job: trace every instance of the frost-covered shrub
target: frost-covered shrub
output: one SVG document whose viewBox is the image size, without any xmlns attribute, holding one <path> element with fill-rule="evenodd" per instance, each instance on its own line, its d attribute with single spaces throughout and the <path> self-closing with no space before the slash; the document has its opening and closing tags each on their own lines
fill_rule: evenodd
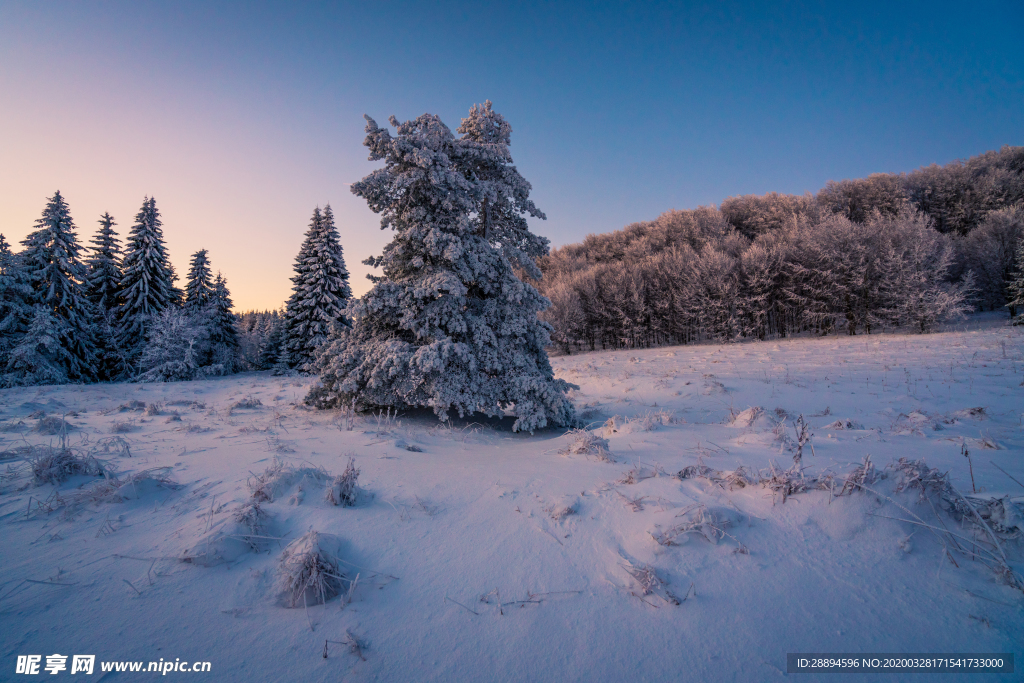
<svg viewBox="0 0 1024 683">
<path fill-rule="evenodd" d="M 175 308 L 169 308 L 154 317 L 149 326 L 149 340 L 142 353 L 141 364 L 142 371 L 136 380 L 142 382 L 187 381 L 224 373 L 223 364 L 203 365 L 204 360 L 210 356 L 209 331 L 202 317 L 192 315 Z"/>
</svg>

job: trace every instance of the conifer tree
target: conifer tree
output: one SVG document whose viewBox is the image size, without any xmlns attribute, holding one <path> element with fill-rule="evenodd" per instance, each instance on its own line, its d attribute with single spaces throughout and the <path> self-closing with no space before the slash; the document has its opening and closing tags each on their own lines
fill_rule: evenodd
<svg viewBox="0 0 1024 683">
<path fill-rule="evenodd" d="M 4 386 L 25 386 L 68 383 L 69 379 L 67 368 L 76 367 L 76 360 L 70 352 L 73 342 L 68 325 L 44 305 L 35 305 L 33 309 L 32 318 L 25 333 L 19 337 L 15 346 L 11 350 L 0 383 Z"/>
<path fill-rule="evenodd" d="M 193 314 L 203 310 L 209 305 L 213 297 L 214 288 L 212 282 L 207 250 L 203 249 L 196 252 L 192 257 L 190 263 L 190 269 L 186 280 L 184 308 L 188 312 Z"/>
<path fill-rule="evenodd" d="M 211 300 L 208 306 L 208 326 L 210 333 L 209 338 L 213 353 L 213 364 L 222 364 L 225 372 L 233 372 L 237 366 L 240 343 L 235 323 L 236 319 L 232 311 L 233 303 L 224 277 L 218 272 L 213 284 Z"/>
<path fill-rule="evenodd" d="M 164 242 L 160 217 L 153 198 L 147 197 L 135 219 L 127 241 L 123 263 L 123 277 L 120 285 L 121 301 L 118 336 L 129 362 L 135 365 L 142 351 L 151 317 L 175 305 L 180 298 L 180 291 L 174 285 L 174 273 L 169 261 Z"/>
<path fill-rule="evenodd" d="M 342 248 L 329 203 L 322 212 L 316 208 L 294 266 L 293 293 L 289 299 L 285 316 L 286 338 L 283 351 L 284 362 L 291 368 L 310 373 L 315 352 L 329 338 L 333 324 L 346 324 L 344 311 L 351 294 L 349 275 L 343 259 Z"/>
<path fill-rule="evenodd" d="M 14 254 L 4 236 L 0 233 L 0 374 L 7 366 L 10 351 L 25 332 L 34 314 L 30 304 L 32 291 L 28 281 L 28 274 L 24 268 L 19 254 Z"/>
<path fill-rule="evenodd" d="M 116 224 L 109 213 L 104 213 L 99 220 L 100 227 L 95 238 L 90 241 L 92 253 L 86 263 L 87 271 L 85 292 L 94 308 L 98 357 L 97 378 L 103 380 L 112 380 L 124 374 L 127 370 L 125 358 L 116 338 L 120 283 L 122 278 L 120 241 L 112 227 Z"/>
<path fill-rule="evenodd" d="M 279 358 L 284 338 L 284 315 L 276 311 L 271 311 L 262 318 L 258 331 L 260 339 L 256 363 L 257 369 L 264 370 L 273 369 Z"/>
<path fill-rule="evenodd" d="M 49 199 L 41 217 L 36 222 L 36 229 L 23 240 L 24 249 L 21 255 L 32 291 L 31 302 L 45 308 L 52 314 L 59 337 L 67 344 L 64 371 L 69 381 L 77 382 L 94 380 L 97 355 L 94 326 L 94 310 L 85 295 L 86 269 L 80 258 L 80 250 L 75 227 L 67 203 L 58 191 Z"/>
<path fill-rule="evenodd" d="M 536 317 L 549 303 L 533 287 L 517 278 L 503 249 L 490 243 L 488 231 L 501 223 L 480 215 L 484 199 L 499 205 L 502 194 L 487 174 L 466 171 L 469 159 L 480 169 L 509 168 L 507 130 L 497 118 L 473 122 L 474 112 L 464 127 L 491 126 L 482 143 L 473 132 L 458 141 L 437 116 L 426 114 L 404 124 L 391 117 L 397 138 L 367 117 L 366 141 L 371 160 L 382 160 L 385 165 L 352 186 L 353 193 L 366 199 L 372 211 L 381 214 L 381 226 L 395 230 L 395 237 L 380 256 L 366 260 L 384 271 L 370 292 L 351 308 L 352 328 L 343 330 L 317 357 L 322 386 L 312 389 L 306 402 L 321 407 L 354 404 L 361 409 L 383 406 L 432 408 L 442 421 L 453 410 L 461 416 L 478 412 L 490 416 L 515 415 L 514 429 L 532 431 L 550 424 L 567 425 L 576 420 L 573 406 L 565 395 L 573 386 L 555 378 L 545 351 L 551 327 Z M 527 186 L 519 185 L 521 193 L 509 212 L 525 210 Z M 520 239 L 519 251 L 529 257 L 532 240 Z"/>
<path fill-rule="evenodd" d="M 95 238 L 90 241 L 92 253 L 87 260 L 86 295 L 93 304 L 102 312 L 114 310 L 118 302 L 118 288 L 122 278 L 120 241 L 112 227 L 116 224 L 109 213 L 104 213 L 99 220 L 100 228 Z"/>
</svg>

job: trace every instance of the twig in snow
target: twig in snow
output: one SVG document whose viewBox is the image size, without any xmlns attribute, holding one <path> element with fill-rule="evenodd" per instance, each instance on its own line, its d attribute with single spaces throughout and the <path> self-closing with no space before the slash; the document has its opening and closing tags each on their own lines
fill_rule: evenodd
<svg viewBox="0 0 1024 683">
<path fill-rule="evenodd" d="M 453 603 L 462 607 L 475 615 L 479 616 L 479 613 L 459 602 L 446 596 L 445 595 L 445 600 Z"/>
<path fill-rule="evenodd" d="M 998 469 L 1008 477 L 1023 488 L 1024 488 L 1024 484 L 1023 484 L 992 461 L 990 460 L 991 464 Z"/>
</svg>

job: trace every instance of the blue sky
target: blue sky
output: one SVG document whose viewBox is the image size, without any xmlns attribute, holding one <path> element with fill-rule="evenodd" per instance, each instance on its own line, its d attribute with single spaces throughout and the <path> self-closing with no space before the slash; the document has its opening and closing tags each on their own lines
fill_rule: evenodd
<svg viewBox="0 0 1024 683">
<path fill-rule="evenodd" d="M 453 130 L 472 104 L 489 98 L 513 125 L 513 155 L 549 220 L 531 225 L 558 245 L 656 216 L 669 208 L 689 208 L 745 193 L 817 191 L 827 181 L 951 161 L 1009 144 L 1024 145 L 1024 2 L 769 3 L 374 3 L 0 2 L 0 230 L 12 241 L 25 237 L 53 189 L 65 193 L 84 239 L 90 238 L 100 213 L 110 210 L 125 233 L 145 194 L 156 196 L 173 260 L 183 274 L 191 251 L 208 248 L 215 268 L 224 270 L 239 309 L 277 307 L 288 295 L 292 262 L 314 206 L 330 202 L 335 209 L 356 293 L 366 290 L 364 259 L 389 239 L 377 229 L 377 219 L 347 187 L 372 168 L 362 145 L 364 112 L 384 123 L 391 113 L 404 120 L 426 112 L 439 114 Z"/>
</svg>

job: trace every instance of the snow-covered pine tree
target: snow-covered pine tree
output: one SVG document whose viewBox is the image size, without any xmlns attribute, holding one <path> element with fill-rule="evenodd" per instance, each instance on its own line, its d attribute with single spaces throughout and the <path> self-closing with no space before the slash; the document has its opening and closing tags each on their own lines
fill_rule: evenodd
<svg viewBox="0 0 1024 683">
<path fill-rule="evenodd" d="M 25 386 L 68 383 L 69 378 L 67 371 L 71 367 L 76 367 L 77 361 L 72 354 L 73 342 L 70 338 L 71 330 L 65 321 L 57 316 L 49 306 L 38 304 L 33 307 L 32 319 L 25 333 L 19 337 L 10 352 L 0 380 L 2 386 Z"/>
<path fill-rule="evenodd" d="M 100 228 L 95 238 L 90 241 L 92 253 L 86 261 L 87 271 L 85 292 L 88 298 L 101 311 L 109 311 L 116 308 L 119 283 L 122 277 L 121 270 L 121 254 L 120 241 L 112 227 L 116 224 L 109 213 L 104 213 L 99 220 Z"/>
<path fill-rule="evenodd" d="M 169 261 L 164 243 L 160 217 L 153 198 L 146 197 L 128 237 L 122 266 L 123 276 L 120 287 L 121 305 L 118 323 L 118 338 L 129 362 L 133 365 L 138 361 L 144 347 L 150 318 L 176 303 L 181 293 L 173 284 L 174 273 Z"/>
<path fill-rule="evenodd" d="M 67 365 L 63 368 L 68 380 L 72 382 L 92 381 L 96 379 L 95 311 L 85 295 L 86 269 L 80 258 L 80 250 L 75 227 L 67 203 L 58 191 L 48 200 L 41 217 L 36 221 L 36 229 L 23 240 L 24 249 L 20 256 L 27 272 L 32 291 L 31 303 L 43 306 L 53 314 L 62 342 L 67 344 L 67 355 L 61 358 Z"/>
<path fill-rule="evenodd" d="M 120 241 L 112 227 L 117 224 L 109 213 L 104 213 L 99 220 L 100 227 L 95 238 L 90 241 L 92 253 L 86 261 L 87 273 L 85 291 L 94 308 L 96 324 L 96 340 L 98 355 L 97 377 L 102 380 L 112 380 L 124 374 L 127 368 L 123 354 L 118 344 L 116 332 L 120 282 L 122 278 Z"/>
<path fill-rule="evenodd" d="M 1024 236 L 1018 242 L 1016 252 L 1016 270 L 1008 287 L 1009 296 L 1009 300 L 1006 305 L 1011 311 L 1020 310 L 1024 310 Z M 1012 318 L 1012 325 L 1024 325 L 1024 313 L 1021 313 Z"/>
<path fill-rule="evenodd" d="M 212 364 L 223 366 L 223 372 L 232 372 L 237 368 L 240 343 L 236 326 L 236 317 L 232 311 L 233 303 L 224 277 L 218 271 L 212 289 L 211 300 L 208 305 L 207 322 L 212 353 Z"/>
<path fill-rule="evenodd" d="M 184 308 L 189 314 L 194 314 L 205 309 L 212 301 L 214 290 L 207 250 L 203 249 L 192 255 L 189 272 L 186 279 Z"/>
<path fill-rule="evenodd" d="M 30 302 L 32 291 L 28 281 L 28 274 L 24 268 L 19 254 L 13 253 L 5 237 L 0 233 L 0 374 L 7 367 L 10 351 L 25 332 L 34 314 Z"/>
<path fill-rule="evenodd" d="M 509 412 L 517 418 L 512 429 L 532 431 L 550 424 L 567 425 L 575 420 L 574 406 L 565 395 L 573 385 L 555 378 L 546 354 L 550 327 L 536 316 L 548 303 L 534 288 L 518 279 L 508 258 L 481 233 L 481 226 L 494 225 L 478 215 L 483 199 L 500 196 L 493 186 L 478 185 L 478 177 L 466 171 L 467 160 L 476 158 L 477 168 L 495 168 L 509 162 L 506 138 L 496 134 L 485 144 L 469 136 L 458 141 L 437 116 L 428 114 L 402 124 L 392 117 L 396 138 L 368 117 L 366 142 L 372 160 L 383 160 L 385 165 L 352 186 L 353 193 L 367 200 L 371 210 L 382 215 L 381 226 L 397 232 L 382 254 L 365 262 L 383 269 L 372 290 L 346 312 L 352 316 L 352 328 L 340 329 L 336 338 L 317 355 L 322 385 L 312 390 L 305 401 L 320 408 L 355 403 L 358 409 L 382 406 L 432 408 L 441 420 L 450 413 L 501 416 Z"/>
<path fill-rule="evenodd" d="M 259 341 L 256 365 L 258 370 L 268 370 L 273 369 L 280 356 L 284 338 L 284 312 L 272 311 L 263 316 L 258 329 Z"/>
<path fill-rule="evenodd" d="M 293 293 L 287 303 L 285 320 L 286 332 L 284 356 L 289 367 L 304 372 L 311 372 L 315 353 L 329 337 L 333 324 L 347 324 L 343 313 L 351 295 L 348 272 L 342 255 L 342 248 L 329 203 L 322 212 L 316 207 L 294 267 L 296 275 L 292 277 Z"/>
</svg>

